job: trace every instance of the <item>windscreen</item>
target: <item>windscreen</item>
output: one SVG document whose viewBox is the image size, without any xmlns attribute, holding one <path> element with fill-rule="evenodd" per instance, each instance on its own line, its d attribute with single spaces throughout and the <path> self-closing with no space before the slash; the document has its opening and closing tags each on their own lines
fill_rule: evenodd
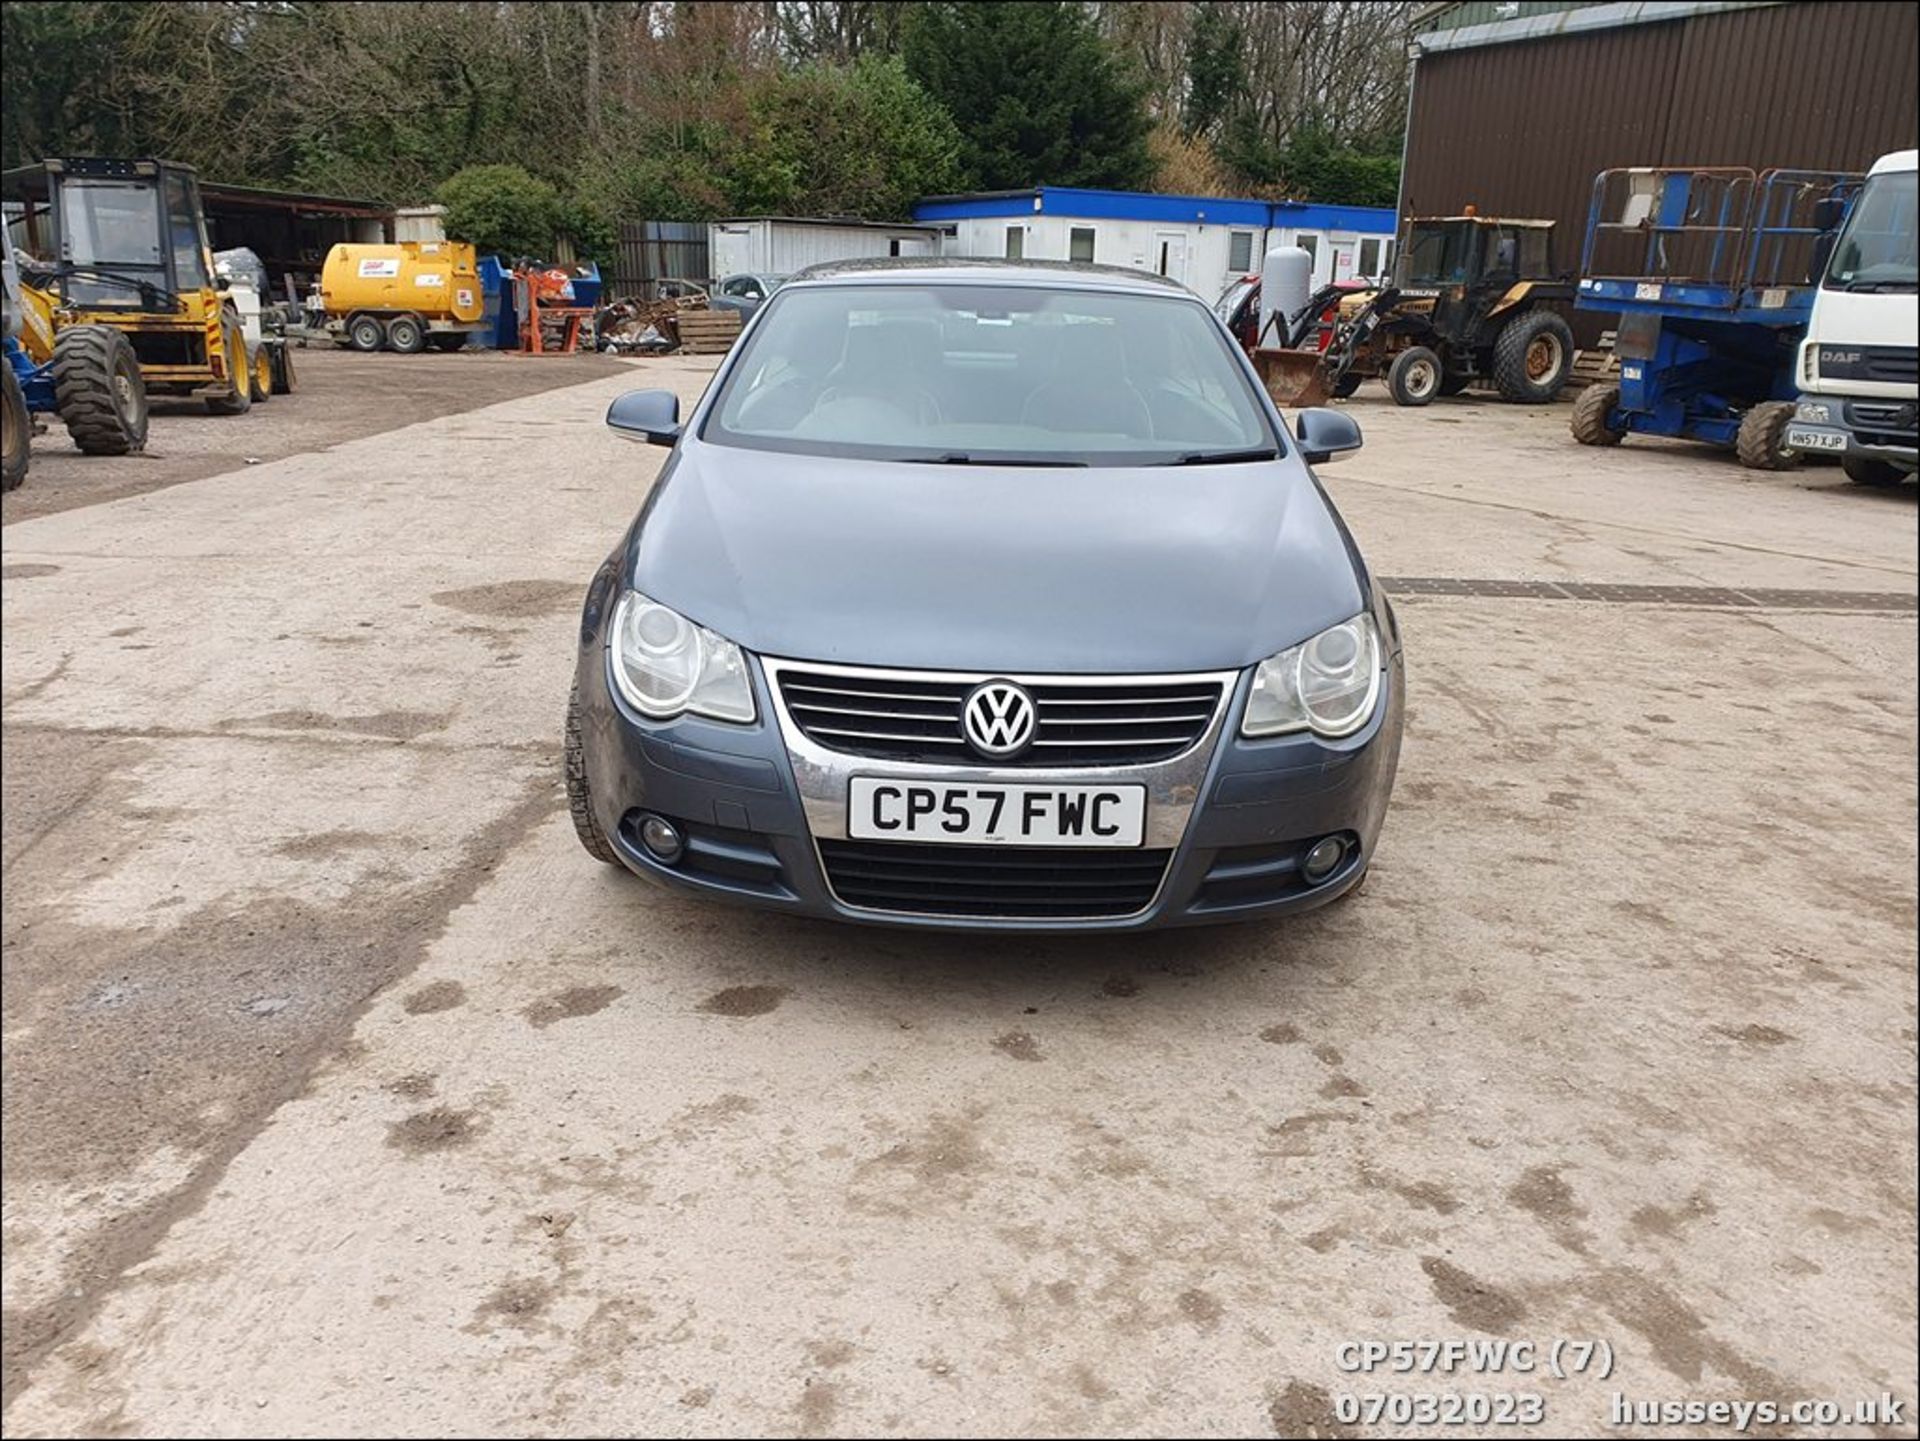
<svg viewBox="0 0 1920 1441">
<path fill-rule="evenodd" d="M 1834 250 L 1826 276 L 1826 288 L 1853 290 L 1915 291 L 1920 274 L 1916 245 L 1916 173 L 1910 171 L 1886 173 L 1870 178 L 1856 202 Z"/>
<path fill-rule="evenodd" d="M 159 266 L 163 261 L 158 196 L 152 187 L 108 181 L 67 180 L 60 187 L 60 232 L 66 259 L 74 264 L 115 268 Z"/>
<path fill-rule="evenodd" d="M 702 434 L 710 442 L 792 452 L 955 463 L 1129 465 L 1181 462 L 1276 449 L 1276 441 L 1238 356 L 1205 307 L 1189 299 L 1022 286 L 888 284 L 785 288 L 773 298 L 733 367 Z"/>
<path fill-rule="evenodd" d="M 1435 224 L 1413 225 L 1404 257 L 1402 284 L 1422 285 L 1463 283 L 1471 278 L 1473 246 L 1477 243 L 1479 227 L 1469 224 Z"/>
</svg>

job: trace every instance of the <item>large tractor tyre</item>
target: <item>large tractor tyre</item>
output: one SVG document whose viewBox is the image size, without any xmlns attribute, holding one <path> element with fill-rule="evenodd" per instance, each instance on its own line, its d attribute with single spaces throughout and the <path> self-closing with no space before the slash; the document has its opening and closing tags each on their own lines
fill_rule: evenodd
<svg viewBox="0 0 1920 1441">
<path fill-rule="evenodd" d="M 427 332 L 425 326 L 417 317 L 410 315 L 398 315 L 388 321 L 386 328 L 386 339 L 389 349 L 399 354 L 417 354 L 425 348 Z"/>
<path fill-rule="evenodd" d="M 1594 384 L 1583 390 L 1574 404 L 1570 427 L 1573 438 L 1582 445 L 1603 447 L 1619 445 L 1624 438 L 1625 430 L 1613 426 L 1610 419 L 1620 400 L 1620 387 Z"/>
<path fill-rule="evenodd" d="M 360 353 L 371 353 L 381 350 L 387 343 L 387 329 L 379 317 L 369 314 L 358 314 L 349 318 L 344 332 L 348 348 Z"/>
<path fill-rule="evenodd" d="M 27 476 L 30 464 L 31 422 L 21 385 L 10 364 L 0 360 L 0 384 L 4 389 L 4 408 L 3 429 L 0 433 L 0 446 L 4 451 L 4 469 L 0 476 L 0 490 L 11 491 L 19 487 Z"/>
<path fill-rule="evenodd" d="M 228 393 L 211 395 L 205 398 L 206 409 L 213 415 L 239 415 L 251 410 L 253 392 L 249 358 L 243 331 L 237 318 L 230 317 L 223 322 L 223 348 L 227 373 L 233 382 Z"/>
<path fill-rule="evenodd" d="M 1386 376 L 1388 388 L 1397 405 L 1414 407 L 1427 406 L 1437 396 L 1445 373 L 1440 357 L 1432 350 L 1423 346 L 1414 346 L 1400 352 L 1393 361 Z"/>
<path fill-rule="evenodd" d="M 1354 395 L 1358 390 L 1365 377 L 1351 370 L 1340 376 L 1331 388 L 1331 395 L 1337 399 L 1347 399 Z"/>
<path fill-rule="evenodd" d="M 56 408 L 77 448 L 89 455 L 125 455 L 142 451 L 147 440 L 149 416 L 148 399 L 138 360 L 125 334 L 106 325 L 79 325 L 58 332 L 51 364 Z"/>
<path fill-rule="evenodd" d="M 1512 403 L 1543 404 L 1553 401 L 1571 377 L 1575 353 L 1573 334 L 1565 320 L 1550 310 L 1528 310 L 1513 318 L 1498 332 L 1493 349 L 1492 379 L 1504 399 Z"/>
<path fill-rule="evenodd" d="M 570 813 L 576 833 L 584 849 L 597 860 L 612 865 L 619 865 L 619 858 L 601 831 L 594 817 L 584 759 L 578 690 L 576 682 L 570 693 L 566 714 L 564 737 L 564 775 Z"/>
<path fill-rule="evenodd" d="M 296 385 L 292 348 L 283 343 L 269 348 L 268 353 L 272 369 L 272 392 L 277 395 L 292 394 Z"/>
<path fill-rule="evenodd" d="M 1783 471 L 1796 467 L 1802 458 L 1801 453 L 1787 443 L 1786 432 L 1796 410 L 1795 401 L 1769 401 L 1753 406 L 1744 416 L 1736 434 L 1735 450 L 1740 463 L 1747 468 L 1766 471 Z"/>
<path fill-rule="evenodd" d="M 253 354 L 249 367 L 251 400 L 253 404 L 267 403 L 274 393 L 274 367 L 268 347 L 263 343 Z"/>
<path fill-rule="evenodd" d="M 1848 480 L 1858 485 L 1880 488 L 1898 486 L 1914 474 L 1888 462 L 1861 457 L 1843 459 L 1842 466 Z"/>
</svg>

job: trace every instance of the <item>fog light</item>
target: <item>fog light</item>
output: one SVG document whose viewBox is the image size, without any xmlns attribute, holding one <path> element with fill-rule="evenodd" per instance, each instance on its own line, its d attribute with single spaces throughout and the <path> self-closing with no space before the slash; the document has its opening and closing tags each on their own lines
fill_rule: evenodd
<svg viewBox="0 0 1920 1441">
<path fill-rule="evenodd" d="M 1310 848 L 1302 862 L 1302 875 L 1309 884 L 1318 884 L 1326 879 L 1336 870 L 1346 855 L 1346 842 L 1338 837 L 1327 837 L 1317 842 Z"/>
<path fill-rule="evenodd" d="M 664 864 L 674 864 L 681 856 L 685 847 L 684 838 L 673 823 L 658 815 L 649 815 L 643 818 L 639 828 L 639 835 L 643 846 L 653 858 Z"/>
</svg>

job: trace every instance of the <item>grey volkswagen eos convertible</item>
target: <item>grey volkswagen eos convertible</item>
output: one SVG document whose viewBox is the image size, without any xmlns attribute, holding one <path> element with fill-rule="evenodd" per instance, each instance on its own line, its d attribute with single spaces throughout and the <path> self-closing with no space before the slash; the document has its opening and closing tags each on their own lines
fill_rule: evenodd
<svg viewBox="0 0 1920 1441">
<path fill-rule="evenodd" d="M 1241 353 L 1205 303 L 1157 276 L 1083 266 L 894 260 L 819 267 L 795 277 L 762 307 L 683 424 L 671 392 L 633 391 L 613 401 L 610 426 L 673 451 L 637 520 L 590 582 L 566 727 L 566 780 L 579 839 L 595 858 L 689 893 L 844 920 L 960 929 L 1119 930 L 1230 920 L 1311 909 L 1352 890 L 1368 869 L 1396 768 L 1403 708 L 1400 638 L 1393 612 L 1309 467 L 1360 445 L 1356 424 L 1335 410 L 1305 410 L 1290 436 Z"/>
</svg>

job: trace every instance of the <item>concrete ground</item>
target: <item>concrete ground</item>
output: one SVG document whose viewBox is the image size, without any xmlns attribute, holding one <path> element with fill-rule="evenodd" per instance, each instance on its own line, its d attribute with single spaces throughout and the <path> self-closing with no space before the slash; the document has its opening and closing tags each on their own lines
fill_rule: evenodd
<svg viewBox="0 0 1920 1441">
<path fill-rule="evenodd" d="M 5 1331 L 8 1434 L 1379 1434 L 1335 1421 L 1344 1397 L 1527 1393 L 1544 1398 L 1544 1435 L 1605 1428 L 1614 1392 L 1637 1401 L 1878 1397 L 1915 1401 L 1916 494 L 1858 490 L 1831 470 L 1760 476 L 1691 446 L 1574 447 L 1565 412 L 1465 400 L 1401 412 L 1371 389 L 1352 403 L 1370 444 L 1323 475 L 1379 573 L 1390 578 L 1562 582 L 1562 587 L 1400 585 L 1411 700 L 1399 788 L 1367 892 L 1301 921 L 1113 940 L 924 937 L 773 918 L 660 895 L 580 852 L 561 803 L 557 747 L 580 587 L 636 509 L 664 453 L 619 442 L 597 423 L 610 395 L 644 382 L 699 392 L 710 363 L 667 358 L 531 397 L 460 391 L 436 418 L 146 494 L 11 524 L 4 532 Z M 1605 1341 L 1611 1375 L 1349 1373 L 1344 1341 Z"/>
<path fill-rule="evenodd" d="M 615 372 L 618 361 L 594 354 L 530 358 L 490 351 L 367 355 L 318 344 L 292 350 L 297 384 L 293 395 L 274 397 L 240 417 L 209 415 L 202 401 L 189 397 L 151 397 L 149 442 L 140 454 L 123 457 L 86 457 L 77 450 L 57 416 L 38 416 L 43 431 L 34 437 L 30 482 L 0 497 L 0 525 L 97 504 L 312 451 L 487 404 L 532 394 Z"/>
</svg>

